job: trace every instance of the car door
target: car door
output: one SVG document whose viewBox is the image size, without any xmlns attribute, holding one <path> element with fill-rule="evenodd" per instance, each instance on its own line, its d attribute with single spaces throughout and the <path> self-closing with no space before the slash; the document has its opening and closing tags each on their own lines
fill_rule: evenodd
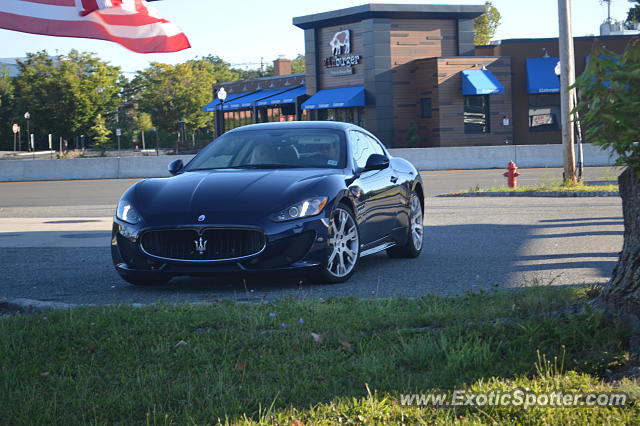
<svg viewBox="0 0 640 426">
<path fill-rule="evenodd" d="M 351 186 L 359 195 L 357 201 L 357 215 L 363 245 L 374 244 L 390 235 L 395 223 L 394 204 L 397 197 L 395 184 L 393 171 L 390 167 L 386 169 L 363 172 L 360 177 L 354 181 Z M 370 155 L 376 153 L 386 155 L 383 149 L 368 135 L 359 131 L 352 130 L 349 135 L 352 146 L 353 163 L 360 169 L 364 168 Z"/>
</svg>

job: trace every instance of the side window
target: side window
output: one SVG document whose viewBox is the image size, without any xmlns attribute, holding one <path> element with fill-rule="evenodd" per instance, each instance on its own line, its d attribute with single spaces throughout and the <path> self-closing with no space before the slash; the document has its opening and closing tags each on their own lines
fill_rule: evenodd
<svg viewBox="0 0 640 426">
<path fill-rule="evenodd" d="M 380 142 L 368 135 L 364 134 L 363 135 L 367 140 L 371 148 L 371 153 L 380 154 L 380 155 L 384 155 L 386 156 L 385 152 L 380 143 Z"/>
<path fill-rule="evenodd" d="M 364 168 L 367 160 L 372 153 L 373 153 L 372 148 L 368 142 L 365 135 L 359 132 L 355 131 L 350 131 L 350 138 L 352 145 L 352 151 L 353 159 L 355 163 L 358 168 Z"/>
</svg>

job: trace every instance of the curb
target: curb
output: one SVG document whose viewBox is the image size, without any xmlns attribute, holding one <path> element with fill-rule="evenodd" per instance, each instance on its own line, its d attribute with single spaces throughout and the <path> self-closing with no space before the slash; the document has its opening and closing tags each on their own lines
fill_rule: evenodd
<svg viewBox="0 0 640 426">
<path fill-rule="evenodd" d="M 619 191 L 536 191 L 504 191 L 502 192 L 477 192 L 455 193 L 438 195 L 437 197 L 558 197 L 562 198 L 571 197 L 619 197 Z"/>
<path fill-rule="evenodd" d="M 0 314 L 4 311 L 26 313 L 40 313 L 52 310 L 66 310 L 74 308 L 80 305 L 57 302 L 47 302 L 30 299 L 20 298 L 15 299 L 0 299 Z"/>
<path fill-rule="evenodd" d="M 151 306 L 159 302 L 146 303 L 112 304 L 97 305 L 95 304 L 75 304 L 59 302 L 50 302 L 24 298 L 8 299 L 4 299 L 0 298 L 0 317 L 6 314 L 13 314 L 17 313 L 30 314 L 37 314 L 54 310 L 67 310 L 79 307 L 97 307 L 120 306 L 129 306 L 135 308 L 141 308 Z M 211 305 L 216 302 L 195 301 L 197 302 L 183 302 L 192 306 Z M 248 301 L 237 301 L 237 303 L 244 304 L 248 304 L 253 303 Z M 262 301 L 256 301 L 255 303 L 265 303 Z"/>
</svg>

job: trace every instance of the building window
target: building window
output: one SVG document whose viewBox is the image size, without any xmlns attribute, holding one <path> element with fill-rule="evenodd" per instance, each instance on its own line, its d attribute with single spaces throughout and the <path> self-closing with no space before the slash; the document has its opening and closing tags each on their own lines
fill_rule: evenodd
<svg viewBox="0 0 640 426">
<path fill-rule="evenodd" d="M 464 97 L 464 125 L 465 133 L 490 133 L 490 127 L 489 95 L 468 95 Z"/>
<path fill-rule="evenodd" d="M 529 94 L 528 120 L 529 124 L 529 131 L 553 131 L 560 130 L 560 94 Z"/>
<path fill-rule="evenodd" d="M 421 98 L 420 102 L 421 108 L 421 118 L 432 118 L 432 102 L 431 98 Z"/>
<path fill-rule="evenodd" d="M 363 108 L 353 108 L 317 109 L 317 119 L 321 121 L 337 121 L 349 123 L 358 125 L 362 126 L 362 122 L 364 117 Z"/>
</svg>

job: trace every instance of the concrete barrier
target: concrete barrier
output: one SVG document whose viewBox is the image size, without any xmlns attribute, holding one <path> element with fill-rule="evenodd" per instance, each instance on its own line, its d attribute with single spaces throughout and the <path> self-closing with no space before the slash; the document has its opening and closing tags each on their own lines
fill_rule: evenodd
<svg viewBox="0 0 640 426">
<path fill-rule="evenodd" d="M 80 158 L 59 160 L 0 160 L 0 181 L 6 182 L 17 181 L 100 179 L 159 177 L 169 176 L 167 165 L 175 159 L 181 158 L 185 163 L 191 159 L 192 155 L 169 156 Z M 392 155 L 404 158 L 410 161 L 420 170 L 484 169 L 493 168 L 505 168 L 509 161 L 515 161 L 520 168 L 563 167 L 562 145 L 536 145 L 516 146 L 507 146 L 488 146 L 466 147 L 391 149 Z M 616 157 L 596 146 L 584 144 L 584 166 L 612 166 Z"/>
<path fill-rule="evenodd" d="M 420 170 L 486 169 L 491 168 L 505 168 L 509 161 L 515 161 L 520 168 L 532 168 L 563 167 L 563 154 L 561 145 L 506 145 L 504 146 L 483 146 L 465 147 L 402 149 L 390 149 L 392 155 L 404 158 L 411 162 Z M 583 144 L 584 166 L 610 166 L 614 164 L 617 157 L 599 147 L 588 144 Z"/>
<path fill-rule="evenodd" d="M 104 179 L 129 178 L 160 177 L 169 176 L 167 169 L 168 164 L 175 159 L 181 159 L 185 162 L 190 160 L 194 155 L 178 155 L 174 156 L 127 157 L 115 158 L 110 157 L 96 158 L 83 158 L 56 160 L 8 160 L 0 161 L 0 181 L 24 181 L 57 180 Z"/>
</svg>

